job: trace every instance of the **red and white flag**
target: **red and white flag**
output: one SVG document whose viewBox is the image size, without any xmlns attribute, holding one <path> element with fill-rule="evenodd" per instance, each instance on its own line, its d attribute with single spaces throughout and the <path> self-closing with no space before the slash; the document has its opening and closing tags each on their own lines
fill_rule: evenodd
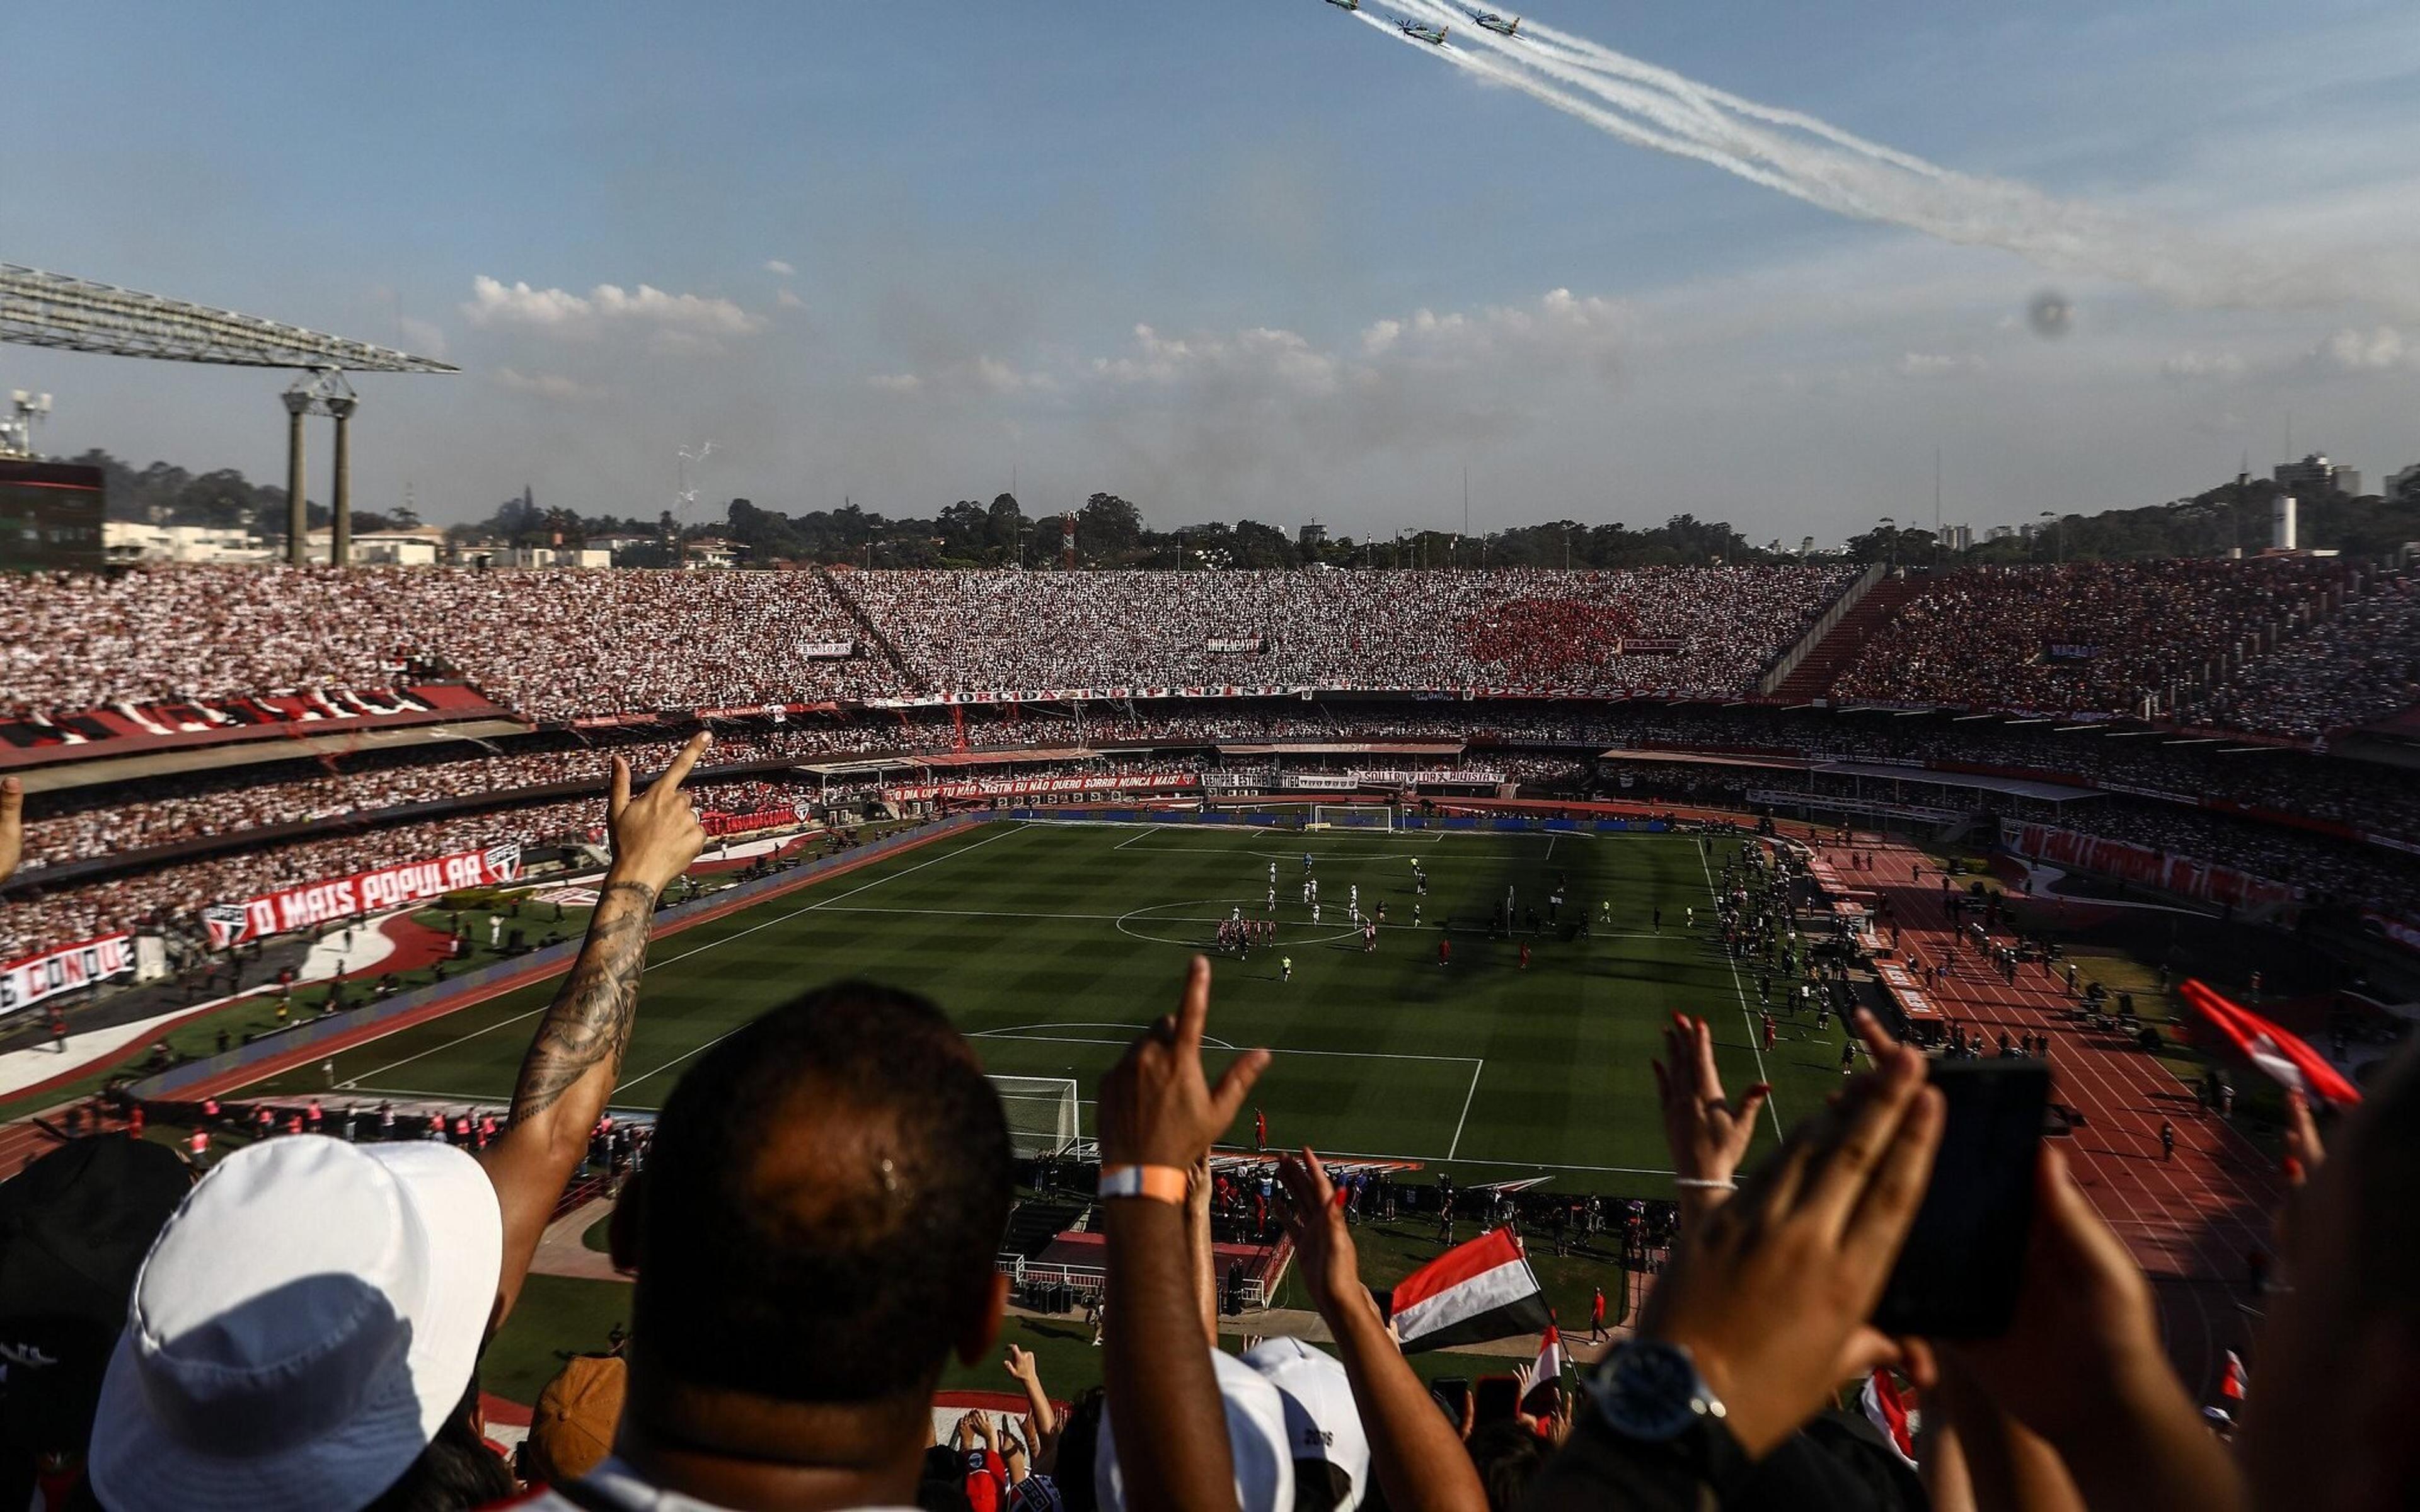
<svg viewBox="0 0 2420 1512">
<path fill-rule="evenodd" d="M 2241 1358 L 2231 1350 L 2225 1352 L 2225 1367 L 2219 1390 L 2222 1397 L 2240 1403 L 2245 1399 L 2248 1386 L 2248 1373 Z"/>
<path fill-rule="evenodd" d="M 1409 1353 L 1512 1337 L 1545 1330 L 1554 1322 L 1539 1282 L 1509 1230 L 1494 1229 L 1452 1249 L 1404 1278 L 1392 1290 L 1388 1313 L 1403 1350 Z"/>
<path fill-rule="evenodd" d="M 1859 1405 L 1865 1416 L 1883 1431 L 1896 1454 L 1912 1468 L 1916 1466 L 1910 1412 L 1896 1383 L 1885 1369 L 1877 1367 L 1869 1375 L 1859 1395 Z"/>
<path fill-rule="evenodd" d="M 1557 1325 L 1550 1322 L 1544 1332 L 1541 1348 L 1533 1365 L 1530 1378 L 1530 1389 L 1546 1384 L 1559 1382 L 1567 1366 L 1566 1356 Z"/>
</svg>

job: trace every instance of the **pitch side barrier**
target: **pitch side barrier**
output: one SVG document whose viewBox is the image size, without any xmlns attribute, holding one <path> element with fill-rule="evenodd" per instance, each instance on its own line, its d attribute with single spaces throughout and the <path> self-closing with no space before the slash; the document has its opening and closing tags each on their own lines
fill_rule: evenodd
<svg viewBox="0 0 2420 1512">
<path fill-rule="evenodd" d="M 567 969 L 582 944 L 576 938 L 506 962 L 493 963 L 450 980 L 404 992 L 381 1003 L 313 1020 L 218 1055 L 194 1059 L 133 1083 L 128 1091 L 136 1101 L 193 1101 L 256 1082 L 384 1036 L 480 1003 Z M 953 816 L 914 831 L 901 833 L 658 912 L 651 937 L 658 939 L 1003 816 L 986 812 Z"/>
</svg>

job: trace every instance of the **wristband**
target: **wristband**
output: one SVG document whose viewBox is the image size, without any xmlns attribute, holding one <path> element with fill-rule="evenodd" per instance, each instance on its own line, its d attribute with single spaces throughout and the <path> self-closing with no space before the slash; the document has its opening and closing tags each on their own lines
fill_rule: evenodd
<svg viewBox="0 0 2420 1512">
<path fill-rule="evenodd" d="M 1103 1167 L 1096 1195 L 1105 1199 L 1118 1197 L 1142 1197 L 1180 1206 L 1186 1201 L 1189 1178 L 1184 1170 L 1172 1166 L 1132 1164 Z"/>
</svg>

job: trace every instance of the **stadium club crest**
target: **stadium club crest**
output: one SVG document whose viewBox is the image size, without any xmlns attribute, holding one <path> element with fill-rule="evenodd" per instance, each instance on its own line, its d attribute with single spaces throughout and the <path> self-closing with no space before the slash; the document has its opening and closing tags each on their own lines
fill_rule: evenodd
<svg viewBox="0 0 2420 1512">
<path fill-rule="evenodd" d="M 500 882 L 517 880 L 521 872 L 521 846 L 516 842 L 489 847 L 484 853 L 483 859 L 490 880 Z"/>
<path fill-rule="evenodd" d="M 242 903 L 219 903 L 207 906 L 203 912 L 203 919 L 214 949 L 223 949 L 246 935 L 249 916 L 247 908 Z"/>
</svg>

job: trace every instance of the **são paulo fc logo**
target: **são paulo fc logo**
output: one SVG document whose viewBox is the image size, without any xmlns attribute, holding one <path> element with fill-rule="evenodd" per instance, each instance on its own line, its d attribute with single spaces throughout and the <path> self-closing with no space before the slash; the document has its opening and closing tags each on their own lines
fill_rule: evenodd
<svg viewBox="0 0 2420 1512">
<path fill-rule="evenodd" d="M 496 880 L 515 880 L 520 875 L 521 860 L 521 846 L 518 843 L 506 843 L 488 848 L 484 853 L 484 860 L 489 875 Z"/>
</svg>

